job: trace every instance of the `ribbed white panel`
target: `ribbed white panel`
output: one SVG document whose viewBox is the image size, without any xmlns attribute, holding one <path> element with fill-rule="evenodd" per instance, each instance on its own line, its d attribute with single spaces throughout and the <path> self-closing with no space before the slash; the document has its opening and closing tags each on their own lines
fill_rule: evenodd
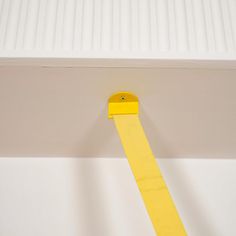
<svg viewBox="0 0 236 236">
<path fill-rule="evenodd" d="M 8 56 L 12 57 L 16 56 L 35 57 L 39 56 L 84 57 L 137 57 L 194 58 L 227 58 L 232 59 L 236 58 L 236 0 L 0 0 L 0 55 L 4 57 Z"/>
</svg>

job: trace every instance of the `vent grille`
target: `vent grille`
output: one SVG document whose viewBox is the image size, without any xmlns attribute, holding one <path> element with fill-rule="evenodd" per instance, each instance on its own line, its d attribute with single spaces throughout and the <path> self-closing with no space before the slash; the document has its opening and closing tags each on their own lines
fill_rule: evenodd
<svg viewBox="0 0 236 236">
<path fill-rule="evenodd" d="M 127 57 L 140 57 L 149 55 L 153 57 L 164 55 L 171 58 L 183 54 L 187 57 L 201 55 L 227 55 L 235 57 L 236 51 L 236 0 L 230 0 L 33 0 L 0 0 L 0 52 L 3 56 L 12 51 L 12 55 L 16 52 L 28 53 L 33 56 L 48 54 L 52 55 L 61 53 L 66 57 L 65 52 L 73 53 L 79 57 L 86 54 L 92 57 L 120 56 Z"/>
</svg>

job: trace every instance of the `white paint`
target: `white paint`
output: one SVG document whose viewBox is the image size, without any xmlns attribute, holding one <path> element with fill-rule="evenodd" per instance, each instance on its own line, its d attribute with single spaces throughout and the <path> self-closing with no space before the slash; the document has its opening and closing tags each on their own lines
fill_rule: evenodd
<svg viewBox="0 0 236 236">
<path fill-rule="evenodd" d="M 216 69 L 198 68 L 194 69 L 174 68 L 110 68 L 69 67 L 9 66 L 2 66 L 0 70 L 0 156 L 73 156 L 118 157 L 124 155 L 113 122 L 107 118 L 107 101 L 111 94 L 118 91 L 131 91 L 139 97 L 140 103 L 140 117 L 155 154 L 162 157 L 190 156 L 201 157 L 219 157 L 223 156 L 232 157 L 236 155 L 236 70 L 228 69 Z"/>
<path fill-rule="evenodd" d="M 92 1 L 41 0 L 36 1 L 18 0 L 0 0 L 0 156 L 34 156 L 33 158 L 0 158 L 0 236 L 29 236 L 34 235 L 81 236 L 154 236 L 153 230 L 127 163 L 126 159 L 92 158 L 90 156 L 122 156 L 123 154 L 117 135 L 111 121 L 106 119 L 106 102 L 111 93 L 121 90 L 131 90 L 139 96 L 141 105 L 141 119 L 155 154 L 162 156 L 184 156 L 188 159 L 161 159 L 160 163 L 165 177 L 189 235 L 198 236 L 226 236 L 236 235 L 236 187 L 236 163 L 234 159 L 227 159 L 236 157 L 236 90 L 236 39 L 235 0 L 202 1 L 194 0 L 183 1 L 176 0 L 142 1 L 138 0 Z M 35 156 L 85 156 L 91 158 L 37 158 Z M 223 157 L 215 161 L 206 157 Z"/>
<path fill-rule="evenodd" d="M 45 57 L 76 58 L 151 58 L 176 58 L 195 59 L 201 57 L 201 59 L 222 59 L 222 57 L 235 60 L 236 46 L 236 23 L 234 14 L 236 5 L 234 0 L 206 0 L 202 1 L 196 0 L 140 0 L 117 0 L 113 1 L 107 0 L 36 0 L 32 1 L 20 0 L 0 0 L 0 56 L 6 58 L 10 57 L 31 58 Z"/>
<path fill-rule="evenodd" d="M 0 158 L 0 236 L 25 236 L 40 235 L 49 236 L 53 235 L 62 236 L 75 236 L 79 235 L 90 236 L 155 236 L 137 188 L 131 173 L 126 159 L 94 158 L 44 158 Z M 194 236 L 217 236 L 236 235 L 236 206 L 235 202 L 236 196 L 236 161 L 221 159 L 216 160 L 206 159 L 197 160 L 191 159 L 160 159 L 159 162 L 168 185 L 189 235 Z"/>
</svg>

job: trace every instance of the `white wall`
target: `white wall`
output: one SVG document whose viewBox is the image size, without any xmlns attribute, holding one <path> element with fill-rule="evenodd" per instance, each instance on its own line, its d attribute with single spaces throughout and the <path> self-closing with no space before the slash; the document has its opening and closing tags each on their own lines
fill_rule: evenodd
<svg viewBox="0 0 236 236">
<path fill-rule="evenodd" d="M 37 158 L 0 158 L 0 236 L 35 236 L 39 235 L 50 236 L 76 236 L 154 236 L 153 230 L 126 160 L 122 158 Z M 236 235 L 236 202 L 236 160 L 219 159 L 215 160 L 209 159 L 160 159 L 159 161 L 164 175 L 189 235 L 198 236 L 226 236 Z"/>
<path fill-rule="evenodd" d="M 54 67 L 14 66 L 0 67 L 0 156 L 31 156 L 112 157 L 124 156 L 122 147 L 113 122 L 107 118 L 107 100 L 113 92 L 122 91 L 130 91 L 138 96 L 140 103 L 140 118 L 151 146 L 156 157 L 209 157 L 213 158 L 228 157 L 234 158 L 236 154 L 236 70 L 215 69 L 139 68 L 108 68 Z"/>
</svg>

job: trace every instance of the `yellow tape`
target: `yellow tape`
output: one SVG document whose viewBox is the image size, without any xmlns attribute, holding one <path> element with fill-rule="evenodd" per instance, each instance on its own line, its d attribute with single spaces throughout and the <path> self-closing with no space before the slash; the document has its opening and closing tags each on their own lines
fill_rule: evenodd
<svg viewBox="0 0 236 236">
<path fill-rule="evenodd" d="M 162 176 L 159 168 L 151 150 L 139 119 L 138 115 L 134 114 L 113 115 L 112 117 L 113 118 L 130 165 L 148 212 L 156 232 L 158 236 L 182 236 L 187 235 L 167 188 Z"/>
</svg>

